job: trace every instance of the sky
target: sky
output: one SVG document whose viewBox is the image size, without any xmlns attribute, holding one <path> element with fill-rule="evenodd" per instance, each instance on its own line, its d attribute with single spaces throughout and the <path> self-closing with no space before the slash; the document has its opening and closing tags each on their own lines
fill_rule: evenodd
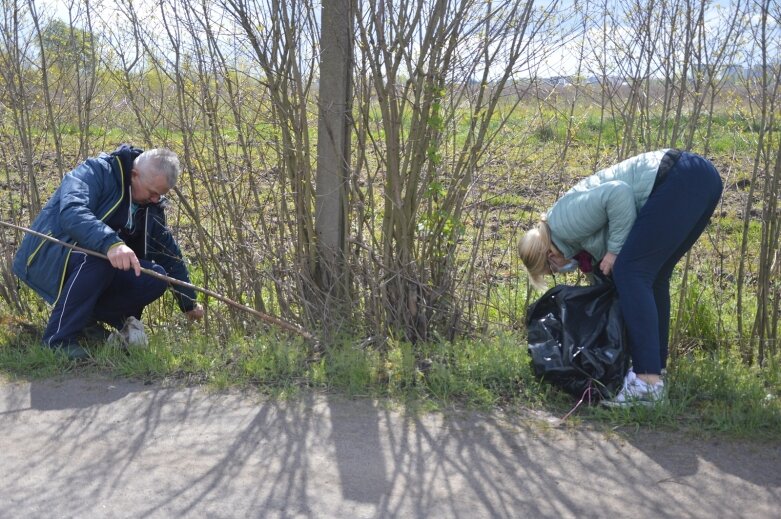
<svg viewBox="0 0 781 519">
<path fill-rule="evenodd" d="M 601 49 L 604 44 L 608 50 L 605 62 L 614 64 L 607 67 L 614 67 L 628 58 L 622 54 L 622 49 L 636 45 L 629 19 L 620 14 L 624 11 L 621 5 L 627 3 L 614 0 L 583 1 L 579 0 L 548 0 L 535 2 L 535 7 L 538 11 L 552 4 L 558 4 L 563 15 L 553 23 L 558 27 L 554 37 L 546 36 L 545 41 L 540 41 L 536 53 L 524 60 L 524 69 L 519 68 L 518 75 L 545 77 L 574 75 L 589 76 L 600 70 L 594 49 Z M 717 0 L 710 3 L 705 15 L 705 33 L 710 36 L 723 34 L 729 15 L 736 0 Z M 65 21 L 69 20 L 69 8 L 73 13 L 81 7 L 83 0 L 36 0 L 38 8 Z M 100 16 L 109 23 L 121 15 L 123 3 L 129 0 L 91 0 L 91 6 L 99 8 Z M 133 0 L 133 4 L 138 11 L 147 14 L 145 20 L 152 25 L 160 22 L 162 16 L 158 0 Z M 609 24 L 608 32 L 604 32 L 602 14 L 605 4 L 615 17 Z M 743 42 L 744 50 L 744 60 L 749 60 L 754 52 L 751 48 L 751 41 Z M 771 23 L 769 29 L 779 31 L 778 26 Z M 581 54 L 581 48 L 585 43 L 587 50 L 586 54 Z M 758 15 L 754 14 L 752 22 L 758 23 Z M 757 0 L 742 0 L 755 4 Z M 227 45 L 234 40 L 225 38 Z M 646 1 L 635 0 L 646 6 Z M 320 10 L 317 2 L 314 8 Z M 781 36 L 775 40 L 781 42 Z M 756 6 L 751 9 L 756 12 Z"/>
</svg>

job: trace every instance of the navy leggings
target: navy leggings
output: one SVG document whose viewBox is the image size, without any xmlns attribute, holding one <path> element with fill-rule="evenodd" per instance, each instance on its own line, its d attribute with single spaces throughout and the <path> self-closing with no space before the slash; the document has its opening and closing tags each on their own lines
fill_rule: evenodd
<svg viewBox="0 0 781 519">
<path fill-rule="evenodd" d="M 692 246 L 704 230 L 721 196 L 723 185 L 717 171 L 709 161 L 693 153 L 684 152 L 661 184 L 654 189 L 645 204 L 639 211 L 635 222 L 614 264 L 613 277 L 619 296 L 619 302 L 627 329 L 634 372 L 642 374 L 660 374 L 667 362 L 670 318 L 670 279 L 675 265 Z"/>
<path fill-rule="evenodd" d="M 106 260 L 74 251 L 70 256 L 66 273 L 66 280 L 59 298 L 55 304 L 43 337 L 44 343 L 50 346 L 56 346 L 74 342 L 85 326 L 95 321 L 102 321 L 118 329 L 122 327 L 126 318 L 132 316 L 140 319 L 144 307 L 160 297 L 165 291 L 168 284 L 164 281 L 142 274 L 137 278 L 133 270 L 124 271 L 115 268 Z M 165 274 L 165 270 L 161 266 L 145 260 L 141 260 L 141 266 Z"/>
</svg>

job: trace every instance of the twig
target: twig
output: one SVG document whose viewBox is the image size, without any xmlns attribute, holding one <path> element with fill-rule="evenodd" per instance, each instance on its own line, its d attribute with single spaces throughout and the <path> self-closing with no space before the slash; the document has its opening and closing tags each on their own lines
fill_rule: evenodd
<svg viewBox="0 0 781 519">
<path fill-rule="evenodd" d="M 317 338 L 313 335 L 297 325 L 285 321 L 278 317 L 264 313 L 234 301 L 222 295 L 210 290 L 159 273 L 151 269 L 140 267 L 141 272 L 158 279 L 163 280 L 175 285 L 186 287 L 205 294 L 236 308 L 251 314 L 265 322 L 279 327 L 283 329 L 297 334 L 310 341 L 317 342 Z M 53 242 L 70 249 L 103 259 L 108 260 L 108 257 L 104 254 L 72 244 L 67 243 L 45 234 L 40 233 L 31 229 L 6 222 L 0 220 L 0 224 L 47 240 Z"/>
</svg>

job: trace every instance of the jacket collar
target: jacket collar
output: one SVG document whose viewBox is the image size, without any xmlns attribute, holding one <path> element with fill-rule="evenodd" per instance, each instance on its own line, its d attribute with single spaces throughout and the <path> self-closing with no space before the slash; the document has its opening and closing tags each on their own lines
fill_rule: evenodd
<svg viewBox="0 0 781 519">
<path fill-rule="evenodd" d="M 127 188 L 130 186 L 132 176 L 133 162 L 144 150 L 139 148 L 136 148 L 128 144 L 121 144 L 115 151 L 110 154 L 111 158 L 115 157 L 120 161 L 125 175 L 124 182 L 124 187 Z"/>
</svg>

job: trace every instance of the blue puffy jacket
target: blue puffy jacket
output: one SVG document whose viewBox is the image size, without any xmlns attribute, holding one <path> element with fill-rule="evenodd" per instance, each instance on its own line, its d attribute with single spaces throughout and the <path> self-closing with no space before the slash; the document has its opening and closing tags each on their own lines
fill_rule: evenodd
<svg viewBox="0 0 781 519">
<path fill-rule="evenodd" d="M 599 262 L 607 252 L 618 254 L 635 222 L 637 214 L 646 202 L 652 190 L 661 163 L 668 149 L 645 153 L 632 157 L 583 179 L 561 197 L 548 212 L 547 219 L 553 242 L 565 257 L 571 258 L 584 249 Z"/>
<path fill-rule="evenodd" d="M 106 254 L 111 246 L 123 241 L 132 248 L 139 258 L 154 261 L 162 266 L 170 276 L 189 283 L 188 272 L 179 247 L 167 227 L 162 203 L 144 206 L 136 211 L 132 232 L 124 228 L 129 216 L 131 172 L 134 160 L 143 150 L 124 145 L 114 152 L 89 159 L 64 176 L 61 184 L 30 227 L 34 230 L 53 237 L 61 241 Z M 54 304 L 59 297 L 64 283 L 67 263 L 71 249 L 32 235 L 25 235 L 13 263 L 13 272 L 49 303 Z M 182 311 L 189 311 L 195 306 L 195 291 L 183 287 L 171 286 Z"/>
</svg>

